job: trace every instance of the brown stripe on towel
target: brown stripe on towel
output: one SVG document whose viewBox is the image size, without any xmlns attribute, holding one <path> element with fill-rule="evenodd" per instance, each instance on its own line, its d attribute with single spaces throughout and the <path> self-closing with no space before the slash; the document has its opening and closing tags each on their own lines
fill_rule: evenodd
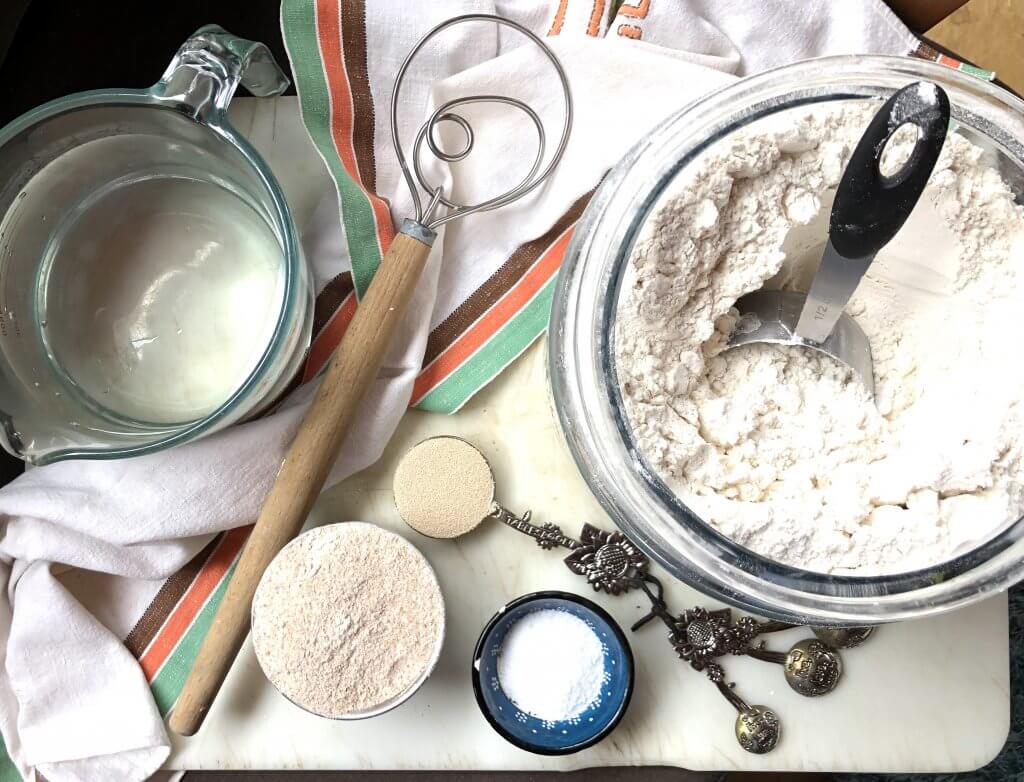
<svg viewBox="0 0 1024 782">
<path fill-rule="evenodd" d="M 375 111 L 368 77 L 367 52 L 366 13 L 365 0 L 344 0 L 341 9 L 342 18 L 341 31 L 343 55 L 353 103 L 352 129 L 352 140 L 359 172 L 363 187 L 370 191 L 376 191 L 376 175 L 374 145 L 375 129 Z"/>
<path fill-rule="evenodd" d="M 141 617 L 125 639 L 125 645 L 135 658 L 140 658 L 168 617 L 195 579 L 223 536 L 223 533 L 217 535 L 194 557 L 178 571 L 166 580 Z"/>
<path fill-rule="evenodd" d="M 593 193 L 591 191 L 578 198 L 549 230 L 539 237 L 521 245 L 513 252 L 502 266 L 497 270 L 450 315 L 432 331 L 428 339 L 424 361 L 424 367 L 438 357 L 471 325 L 515 285 L 546 249 L 570 226 L 579 218 Z"/>
</svg>

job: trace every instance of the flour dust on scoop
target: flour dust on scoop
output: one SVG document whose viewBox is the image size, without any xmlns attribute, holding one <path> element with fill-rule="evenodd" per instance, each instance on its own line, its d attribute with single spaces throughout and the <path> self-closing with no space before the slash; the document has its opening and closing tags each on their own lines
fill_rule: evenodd
<svg viewBox="0 0 1024 782">
<path fill-rule="evenodd" d="M 871 340 L 877 396 L 872 401 L 852 371 L 814 350 L 760 344 L 724 351 L 738 313 L 732 306 L 740 296 L 763 287 L 807 291 L 826 239 L 831 199 L 849 157 L 877 106 L 851 101 L 838 109 L 808 111 L 724 140 L 685 170 L 649 219 L 632 252 L 614 327 L 617 374 L 635 443 L 647 462 L 699 517 L 738 543 L 772 559 L 816 571 L 870 575 L 935 565 L 984 540 L 1024 513 L 1023 416 L 1024 362 L 1020 361 L 1020 323 L 1024 305 L 1024 211 L 978 146 L 952 132 L 922 200 L 899 235 L 879 255 L 846 308 Z M 907 156 L 913 138 L 895 138 L 885 155 Z"/>
</svg>

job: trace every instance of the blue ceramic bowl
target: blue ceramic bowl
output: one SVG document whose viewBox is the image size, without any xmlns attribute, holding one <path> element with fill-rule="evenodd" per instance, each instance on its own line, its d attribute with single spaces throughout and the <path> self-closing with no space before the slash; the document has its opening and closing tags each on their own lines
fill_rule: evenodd
<svg viewBox="0 0 1024 782">
<path fill-rule="evenodd" d="M 490 724 L 503 738 L 520 748 L 537 754 L 550 755 L 571 754 L 593 745 L 612 732 L 625 712 L 633 691 L 634 674 L 632 653 L 623 632 L 609 614 L 593 602 L 574 594 L 556 591 L 544 591 L 525 595 L 507 604 L 494 615 L 483 630 L 475 648 L 472 675 L 474 693 L 479 707 Z M 605 681 L 598 699 L 583 712 L 570 720 L 553 722 L 539 719 L 520 710 L 501 689 L 497 666 L 504 638 L 511 628 L 528 613 L 550 609 L 563 610 L 585 621 L 601 640 L 604 653 Z"/>
</svg>

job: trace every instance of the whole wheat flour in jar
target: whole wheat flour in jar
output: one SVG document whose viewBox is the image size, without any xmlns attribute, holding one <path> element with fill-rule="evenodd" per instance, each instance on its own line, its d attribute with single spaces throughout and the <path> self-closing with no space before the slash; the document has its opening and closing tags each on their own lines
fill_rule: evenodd
<svg viewBox="0 0 1024 782">
<path fill-rule="evenodd" d="M 253 601 L 252 636 L 258 661 L 271 683 L 292 702 L 318 715 L 338 718 L 376 709 L 406 692 L 428 673 L 439 653 L 444 629 L 444 610 L 441 592 L 431 567 L 421 553 L 400 536 L 370 524 L 350 521 L 311 529 L 291 542 L 277 555 L 261 579 Z"/>
<path fill-rule="evenodd" d="M 1024 513 L 1024 363 L 1020 359 L 1019 325 L 1024 306 L 1024 211 L 979 146 L 952 132 L 924 195 L 902 232 L 879 255 L 847 307 L 872 345 L 876 386 L 874 404 L 851 371 L 812 351 L 763 344 L 724 351 L 738 313 L 732 306 L 739 297 L 762 286 L 807 291 L 827 235 L 831 199 L 847 161 L 878 105 L 849 101 L 837 108 L 821 107 L 726 139 L 686 169 L 653 214 L 633 250 L 617 312 L 615 346 L 618 378 L 635 443 L 651 467 L 703 519 L 740 544 L 778 561 L 822 572 L 870 575 L 935 565 L 985 539 Z M 886 154 L 907 156 L 906 141 L 891 145 Z"/>
</svg>

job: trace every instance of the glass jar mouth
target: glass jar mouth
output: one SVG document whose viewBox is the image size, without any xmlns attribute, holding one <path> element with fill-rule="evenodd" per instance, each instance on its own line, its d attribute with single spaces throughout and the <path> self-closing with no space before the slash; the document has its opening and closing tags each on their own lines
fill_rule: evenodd
<svg viewBox="0 0 1024 782">
<path fill-rule="evenodd" d="M 22 115 L 0 130 L 0 148 L 19 135 L 67 114 L 91 109 L 124 107 L 131 110 L 170 112 L 180 115 L 183 121 L 195 122 L 234 148 L 250 167 L 266 196 L 265 207 L 270 223 L 280 242 L 282 262 L 280 303 L 270 330 L 271 336 L 255 364 L 230 395 L 213 410 L 200 418 L 179 424 L 156 426 L 137 444 L 118 444 L 72 445 L 47 451 L 38 455 L 27 454 L 21 457 L 38 466 L 68 459 L 108 459 L 141 456 L 192 440 L 234 419 L 240 406 L 251 399 L 270 371 L 282 361 L 291 339 L 290 325 L 301 316 L 307 295 L 303 256 L 292 216 L 283 192 L 268 165 L 252 145 L 232 127 L 224 110 L 214 112 L 200 122 L 178 110 L 174 104 L 157 96 L 153 89 L 111 89 L 77 93 L 48 102 Z"/>
<path fill-rule="evenodd" d="M 672 116 L 640 142 L 604 180 L 576 230 L 557 286 L 549 340 L 549 374 L 562 431 L 585 479 L 615 523 L 670 572 L 704 592 L 745 609 L 788 621 L 847 624 L 893 621 L 960 607 L 1005 587 L 1024 576 L 1024 518 L 962 555 L 926 568 L 879 576 L 834 575 L 788 566 L 760 555 L 724 537 L 690 510 L 647 463 L 635 444 L 625 413 L 615 362 L 613 338 L 617 303 L 629 257 L 640 230 L 670 182 L 708 146 L 753 121 L 783 110 L 823 102 L 884 98 L 910 80 L 929 79 L 945 86 L 954 104 L 954 118 L 971 136 L 985 139 L 1024 172 L 1024 106 L 1019 99 L 992 85 L 940 65 L 898 57 L 859 56 L 822 58 L 776 69 L 718 90 Z M 1020 174 L 1018 198 L 1024 200 L 1024 173 Z"/>
</svg>

